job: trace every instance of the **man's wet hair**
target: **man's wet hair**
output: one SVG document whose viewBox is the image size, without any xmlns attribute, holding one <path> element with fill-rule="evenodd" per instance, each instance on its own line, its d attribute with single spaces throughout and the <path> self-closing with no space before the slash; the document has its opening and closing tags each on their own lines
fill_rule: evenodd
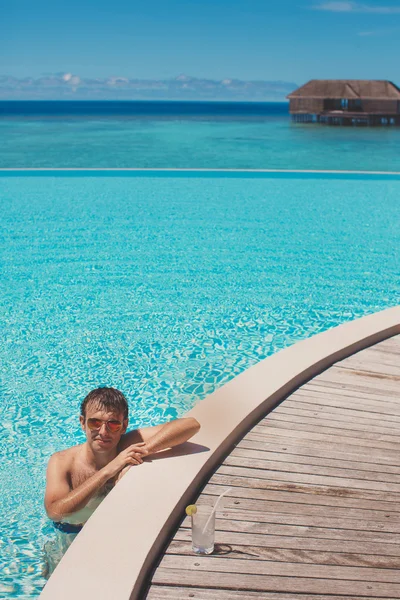
<svg viewBox="0 0 400 600">
<path fill-rule="evenodd" d="M 128 419 L 128 404 L 124 395 L 118 390 L 114 388 L 102 387 L 93 390 L 85 397 L 81 404 L 81 414 L 85 420 L 86 416 L 86 409 L 89 404 L 94 404 L 104 410 L 123 413 L 123 418 Z"/>
</svg>

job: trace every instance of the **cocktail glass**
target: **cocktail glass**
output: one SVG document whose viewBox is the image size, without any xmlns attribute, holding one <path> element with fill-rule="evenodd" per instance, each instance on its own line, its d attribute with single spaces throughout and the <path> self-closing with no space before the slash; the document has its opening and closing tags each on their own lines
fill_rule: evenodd
<svg viewBox="0 0 400 600">
<path fill-rule="evenodd" d="M 215 511 L 212 506 L 200 505 L 195 513 L 191 515 L 192 533 L 192 548 L 195 553 L 200 554 L 210 554 L 214 551 L 215 529 Z"/>
</svg>

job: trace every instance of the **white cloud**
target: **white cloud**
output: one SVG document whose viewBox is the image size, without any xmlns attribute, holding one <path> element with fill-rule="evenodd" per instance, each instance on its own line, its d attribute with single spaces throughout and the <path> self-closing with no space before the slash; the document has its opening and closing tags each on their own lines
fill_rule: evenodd
<svg viewBox="0 0 400 600">
<path fill-rule="evenodd" d="M 71 73 L 66 73 L 62 76 L 62 80 L 69 84 L 69 85 L 76 86 L 80 84 L 82 82 L 81 81 L 79 77 L 74 75 Z"/>
<path fill-rule="evenodd" d="M 108 79 L 106 82 L 107 84 L 112 86 L 115 85 L 119 83 L 129 83 L 129 80 L 126 78 L 113 76 L 109 78 Z"/>
<path fill-rule="evenodd" d="M 396 7 L 382 6 L 376 6 L 370 5 L 349 1 L 333 1 L 331 2 L 326 2 L 312 6 L 312 9 L 317 10 L 335 12 L 371 13 L 388 14 L 400 14 L 400 6 Z"/>
</svg>

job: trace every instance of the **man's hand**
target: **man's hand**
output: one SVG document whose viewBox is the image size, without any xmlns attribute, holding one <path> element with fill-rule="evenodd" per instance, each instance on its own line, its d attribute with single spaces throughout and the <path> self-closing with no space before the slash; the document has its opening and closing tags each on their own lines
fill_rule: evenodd
<svg viewBox="0 0 400 600">
<path fill-rule="evenodd" d="M 143 443 L 132 444 L 122 451 L 107 465 L 103 469 L 106 471 L 109 478 L 113 477 L 122 471 L 125 467 L 138 465 L 143 463 L 143 459 L 142 457 L 147 455 L 148 451 L 146 448 L 146 442 L 141 442 Z"/>
</svg>

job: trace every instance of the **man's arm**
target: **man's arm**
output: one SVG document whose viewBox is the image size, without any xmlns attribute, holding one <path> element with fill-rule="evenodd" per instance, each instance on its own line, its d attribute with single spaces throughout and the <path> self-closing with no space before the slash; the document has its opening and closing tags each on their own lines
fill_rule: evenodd
<svg viewBox="0 0 400 600">
<path fill-rule="evenodd" d="M 139 429 L 126 433 L 120 443 L 123 449 L 129 444 L 136 444 L 141 442 L 145 442 L 145 448 L 149 454 L 153 454 L 162 450 L 173 447 L 188 440 L 199 431 L 200 425 L 196 419 L 190 417 L 186 418 L 182 418 L 156 426 Z"/>
<path fill-rule="evenodd" d="M 147 454 L 145 447 L 136 446 L 129 446 L 107 465 L 90 477 L 75 489 L 71 490 L 68 474 L 68 463 L 66 459 L 62 454 L 56 453 L 50 458 L 47 471 L 47 478 L 45 498 L 45 509 L 50 519 L 57 521 L 68 515 L 77 511 L 84 507 L 88 502 L 96 493 L 108 480 L 116 475 L 127 465 L 131 466 L 143 463 L 141 456 Z"/>
</svg>

